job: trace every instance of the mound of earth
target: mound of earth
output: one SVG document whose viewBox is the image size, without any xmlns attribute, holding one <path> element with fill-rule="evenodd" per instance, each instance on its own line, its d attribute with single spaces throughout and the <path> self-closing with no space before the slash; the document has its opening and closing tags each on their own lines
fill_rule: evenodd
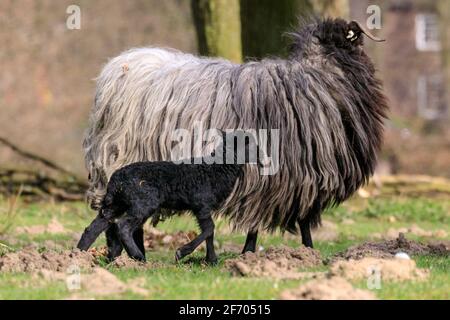
<svg viewBox="0 0 450 320">
<path fill-rule="evenodd" d="M 284 300 L 372 300 L 376 299 L 375 295 L 370 291 L 354 288 L 346 279 L 339 277 L 331 277 L 322 279 L 312 280 L 296 289 L 283 291 L 280 298 Z"/>
<path fill-rule="evenodd" d="M 148 261 L 144 262 L 138 261 L 130 258 L 125 254 L 123 254 L 117 258 L 112 262 L 111 261 L 110 266 L 123 269 L 136 269 L 140 270 L 161 267 L 163 264 L 159 262 L 155 261 Z"/>
<path fill-rule="evenodd" d="M 319 252 L 311 248 L 301 247 L 295 249 L 285 246 L 278 247 L 270 247 L 265 251 L 254 253 L 248 252 L 235 259 L 228 260 L 225 264 L 227 269 L 231 271 L 233 275 L 240 276 L 271 277 L 281 279 L 294 279 L 307 277 L 311 277 L 313 273 L 304 273 L 297 271 L 301 268 L 317 266 L 322 265 L 322 260 Z"/>
<path fill-rule="evenodd" d="M 90 295 L 99 296 L 118 294 L 128 291 L 142 295 L 147 295 L 148 292 L 137 284 L 133 282 L 126 282 L 122 281 L 110 272 L 102 268 L 96 268 L 92 269 L 92 273 L 88 274 L 81 275 L 81 290 Z M 71 298 L 77 298 L 76 296 Z"/>
<path fill-rule="evenodd" d="M 147 230 L 145 230 L 144 243 L 145 247 L 149 249 L 159 249 L 163 248 L 172 249 L 176 249 L 187 243 L 191 241 L 198 236 L 195 231 L 191 231 L 187 232 L 181 231 L 171 234 L 158 230 L 154 228 L 150 228 Z"/>
<path fill-rule="evenodd" d="M 449 248 L 445 243 L 429 244 L 422 244 L 418 242 L 406 239 L 403 233 L 400 233 L 396 239 L 377 242 L 367 242 L 362 244 L 349 247 L 346 251 L 337 254 L 333 257 L 332 261 L 341 259 L 350 260 L 350 259 L 357 260 L 367 257 L 384 258 L 393 258 L 396 253 L 403 252 L 407 253 L 409 255 L 433 255 L 448 256 L 450 252 Z"/>
<path fill-rule="evenodd" d="M 16 233 L 21 234 L 39 235 L 44 233 L 55 234 L 67 233 L 67 231 L 63 225 L 55 218 L 53 218 L 48 225 L 40 225 L 28 226 L 18 227 L 15 229 Z"/>
<path fill-rule="evenodd" d="M 417 268 L 415 261 L 410 259 L 402 259 L 398 258 L 390 259 L 382 259 L 370 257 L 366 257 L 360 260 L 337 261 L 331 265 L 329 273 L 334 276 L 339 276 L 351 280 L 369 279 L 368 277 L 378 274 L 379 272 L 380 280 L 393 281 L 418 280 L 423 280 L 427 278 L 429 274 L 428 270 Z"/>
<path fill-rule="evenodd" d="M 90 253 L 80 251 L 76 249 L 72 250 L 68 250 L 60 252 L 51 250 L 41 252 L 34 246 L 29 246 L 19 251 L 8 253 L 0 257 L 0 271 L 5 272 L 34 272 L 43 269 L 64 272 L 71 266 L 75 265 L 81 269 L 88 270 L 95 267 L 95 258 Z"/>
<path fill-rule="evenodd" d="M 153 268 L 161 266 L 161 264 L 157 262 L 151 261 L 143 262 L 135 260 L 131 258 L 127 255 L 125 251 L 123 251 L 122 254 L 109 264 L 109 266 L 125 269 L 142 269 Z M 100 247 L 93 247 L 87 251 L 96 258 L 107 257 L 108 250 L 106 246 Z"/>
<path fill-rule="evenodd" d="M 108 250 L 106 246 L 102 246 L 100 247 L 91 247 L 88 251 L 91 255 L 95 257 L 96 259 L 102 257 L 106 257 L 108 253 Z"/>
<path fill-rule="evenodd" d="M 36 273 L 34 273 L 47 281 L 64 281 L 73 285 L 68 289 L 73 292 L 73 293 L 70 299 L 85 299 L 94 298 L 98 296 L 105 296 L 119 294 L 128 291 L 145 296 L 149 293 L 147 290 L 140 287 L 145 283 L 145 279 L 141 278 L 132 280 L 127 282 L 122 281 L 113 274 L 107 270 L 99 267 L 95 267 L 88 273 L 79 274 L 79 278 L 75 279 L 69 279 L 68 274 L 65 272 L 54 271 L 43 269 Z"/>
</svg>

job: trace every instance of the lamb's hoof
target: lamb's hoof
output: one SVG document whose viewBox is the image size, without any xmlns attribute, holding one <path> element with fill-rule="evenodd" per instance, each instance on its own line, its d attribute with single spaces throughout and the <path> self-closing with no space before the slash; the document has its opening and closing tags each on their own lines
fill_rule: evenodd
<svg viewBox="0 0 450 320">
<path fill-rule="evenodd" d="M 184 257 L 180 249 L 177 249 L 175 255 L 175 261 L 178 262 Z"/>
</svg>

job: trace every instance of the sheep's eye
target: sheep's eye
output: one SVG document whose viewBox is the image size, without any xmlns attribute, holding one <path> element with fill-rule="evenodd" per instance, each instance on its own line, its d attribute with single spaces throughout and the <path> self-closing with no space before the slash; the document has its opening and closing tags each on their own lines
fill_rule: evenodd
<svg viewBox="0 0 450 320">
<path fill-rule="evenodd" d="M 353 30 L 349 30 L 346 37 L 348 39 L 352 42 L 353 42 L 358 39 L 358 35 L 356 34 L 355 33 Z"/>
</svg>

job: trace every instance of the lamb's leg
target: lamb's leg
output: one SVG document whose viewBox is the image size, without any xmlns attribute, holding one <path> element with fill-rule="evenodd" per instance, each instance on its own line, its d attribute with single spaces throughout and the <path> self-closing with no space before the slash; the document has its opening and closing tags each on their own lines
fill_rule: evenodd
<svg viewBox="0 0 450 320">
<path fill-rule="evenodd" d="M 108 259 L 109 261 L 113 261 L 115 259 L 119 256 L 120 256 L 123 250 L 123 246 L 120 240 L 118 232 L 118 228 L 116 224 L 112 223 L 109 228 L 105 232 L 108 250 Z"/>
<path fill-rule="evenodd" d="M 257 237 L 258 233 L 257 231 L 251 232 L 253 231 L 249 231 L 247 235 L 246 241 L 243 249 L 242 254 L 246 253 L 247 252 L 255 252 L 256 250 Z"/>
<path fill-rule="evenodd" d="M 84 251 L 88 250 L 92 244 L 105 229 L 107 229 L 109 225 L 109 221 L 102 214 L 98 214 L 96 218 L 92 222 L 85 230 L 82 236 L 77 245 L 77 248 Z"/>
<path fill-rule="evenodd" d="M 214 224 L 212 219 L 209 214 L 206 216 L 196 215 L 201 231 L 200 235 L 187 244 L 178 249 L 177 249 L 175 257 L 177 261 L 188 255 L 194 251 L 202 242 L 209 238 L 207 241 L 207 251 L 208 249 L 207 258 L 208 262 L 215 262 L 217 259 L 214 249 L 213 241 L 214 229 Z"/>
<path fill-rule="evenodd" d="M 123 217 L 117 224 L 121 241 L 128 255 L 132 258 L 139 261 L 145 261 L 145 253 L 142 252 L 138 245 L 137 245 L 133 236 L 135 231 L 142 225 L 142 218 L 134 215 L 129 212 L 127 216 Z"/>
<path fill-rule="evenodd" d="M 312 248 L 313 248 L 313 243 L 311 233 L 311 229 L 310 224 L 308 220 L 304 221 L 299 221 L 300 228 L 302 239 L 302 244 L 307 247 Z"/>
<path fill-rule="evenodd" d="M 126 215 L 122 219 L 117 222 L 118 233 L 121 241 L 126 251 L 131 258 L 142 261 L 145 261 L 145 251 L 143 237 L 143 225 L 147 220 L 158 208 L 159 204 L 156 198 L 150 201 L 141 202 L 137 201 L 130 207 Z"/>
<path fill-rule="evenodd" d="M 144 237 L 144 235 L 143 224 L 142 224 L 135 230 L 133 234 L 133 238 L 136 244 L 141 251 L 144 256 L 145 256 Z"/>
<path fill-rule="evenodd" d="M 111 226 L 107 229 L 106 233 L 106 237 L 108 250 L 108 261 L 112 261 L 122 254 L 123 246 L 120 240 L 118 228 L 116 224 L 111 224 Z M 143 227 L 141 227 L 136 229 L 136 230 L 133 234 L 133 238 L 135 242 L 141 251 L 143 255 L 145 255 L 144 240 L 144 236 Z"/>
</svg>

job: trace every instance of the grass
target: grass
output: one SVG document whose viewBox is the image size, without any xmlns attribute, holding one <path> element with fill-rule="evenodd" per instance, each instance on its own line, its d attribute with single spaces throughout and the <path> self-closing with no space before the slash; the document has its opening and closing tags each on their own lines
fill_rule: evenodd
<svg viewBox="0 0 450 320">
<path fill-rule="evenodd" d="M 149 291 L 148 299 L 277 299 L 283 290 L 297 287 L 301 281 L 297 280 L 283 280 L 279 281 L 267 278 L 244 278 L 234 277 L 224 269 L 224 261 L 237 255 L 230 253 L 220 254 L 218 266 L 205 266 L 201 261 L 204 251 L 194 252 L 192 259 L 179 263 L 175 263 L 173 250 L 147 251 L 147 260 L 159 262 L 158 267 L 142 270 L 124 269 L 103 265 L 120 279 L 127 282 L 138 279 L 142 287 Z M 450 201 L 444 199 L 436 200 L 415 198 L 381 199 L 365 199 L 355 198 L 338 208 L 330 210 L 324 214 L 324 218 L 337 226 L 337 239 L 333 241 L 315 241 L 316 248 L 321 252 L 322 257 L 326 258 L 351 246 L 369 239 L 371 234 L 385 232 L 390 228 L 407 227 L 414 223 L 426 230 L 442 229 L 450 234 L 449 214 Z M 33 243 L 45 251 L 50 241 L 64 248 L 71 248 L 77 243 L 73 233 L 80 233 L 89 222 L 93 215 L 83 203 L 36 203 L 30 204 L 16 203 L 14 219 L 9 219 L 9 226 L 0 237 L 0 241 L 6 248 L 0 246 L 0 255 Z M 449 299 L 450 285 L 450 257 L 414 256 L 419 267 L 430 269 L 430 278 L 422 282 L 409 281 L 400 283 L 383 282 L 380 290 L 374 290 L 379 299 Z M 41 278 L 28 273 L 0 273 L 0 299 L 66 299 L 72 294 L 66 287 L 64 281 L 45 281 Z M 60 234 L 43 233 L 39 234 L 18 234 L 13 231 L 19 226 L 45 225 L 55 218 L 67 229 L 68 233 Z M 224 243 L 242 246 L 245 240 L 245 235 L 230 232 L 226 222 L 220 219 L 217 223 L 217 241 L 219 245 Z M 159 225 L 158 229 L 168 232 L 196 230 L 196 225 L 191 217 L 183 216 L 168 220 Z M 297 247 L 299 240 L 293 236 L 272 235 L 262 234 L 257 244 L 265 248 L 282 244 Z M 141 295 L 129 291 L 100 298 L 141 299 Z M 3 199 L 0 203 L 0 222 L 5 221 L 10 203 Z M 365 281 L 355 281 L 354 285 L 361 288 L 367 288 Z M 104 237 L 97 240 L 96 245 L 104 245 Z M 313 271 L 325 271 L 327 266 L 313 269 Z M 431 239 L 412 237 L 423 242 Z M 342 222 L 350 219 L 354 222 L 350 224 Z"/>
</svg>

